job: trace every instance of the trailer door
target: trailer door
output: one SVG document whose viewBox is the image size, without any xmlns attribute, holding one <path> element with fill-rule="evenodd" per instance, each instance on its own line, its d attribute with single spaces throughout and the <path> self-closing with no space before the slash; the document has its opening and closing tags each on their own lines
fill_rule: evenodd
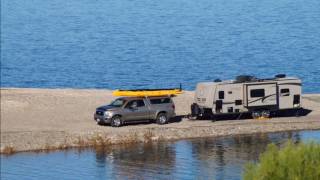
<svg viewBox="0 0 320 180">
<path fill-rule="evenodd" d="M 270 107 L 272 106 L 277 107 L 278 105 L 277 83 L 265 83 L 263 84 L 246 84 L 246 104 L 248 108 L 252 108 L 255 107 L 259 108 Z"/>
</svg>

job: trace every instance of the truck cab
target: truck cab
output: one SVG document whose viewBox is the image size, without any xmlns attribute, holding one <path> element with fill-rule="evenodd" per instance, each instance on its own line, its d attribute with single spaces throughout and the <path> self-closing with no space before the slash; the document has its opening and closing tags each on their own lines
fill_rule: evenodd
<svg viewBox="0 0 320 180">
<path fill-rule="evenodd" d="M 116 99 L 108 105 L 101 106 L 97 108 L 94 114 L 94 120 L 99 124 L 110 124 L 111 126 L 118 127 L 126 123 L 141 121 L 155 121 L 159 124 L 166 124 L 171 118 L 175 116 L 175 106 L 171 97 L 169 96 L 162 96 L 158 97 L 121 97 Z"/>
</svg>

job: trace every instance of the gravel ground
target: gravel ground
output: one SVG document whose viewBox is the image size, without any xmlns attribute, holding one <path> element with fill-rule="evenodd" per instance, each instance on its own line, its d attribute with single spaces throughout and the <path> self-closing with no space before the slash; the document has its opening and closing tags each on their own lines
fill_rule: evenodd
<svg viewBox="0 0 320 180">
<path fill-rule="evenodd" d="M 303 95 L 303 105 L 306 109 L 313 110 L 307 116 L 274 118 L 266 120 L 254 120 L 250 119 L 238 120 L 226 120 L 213 122 L 210 120 L 192 121 L 184 118 L 180 121 L 173 122 L 165 125 L 160 125 L 147 123 L 128 125 L 118 128 L 114 128 L 107 126 L 98 126 L 93 119 L 93 115 L 95 108 L 101 105 L 106 104 L 114 98 L 109 90 L 103 90 L 55 89 L 9 89 L 1 88 L 1 153 L 10 153 L 23 151 L 53 149 L 62 149 L 72 147 L 106 145 L 124 143 L 130 143 L 191 138 L 214 136 L 220 136 L 280 131 L 314 129 L 320 129 L 320 94 L 307 94 Z M 193 92 L 187 91 L 183 94 L 174 98 L 177 115 L 183 116 L 189 113 L 190 105 L 193 100 Z"/>
</svg>

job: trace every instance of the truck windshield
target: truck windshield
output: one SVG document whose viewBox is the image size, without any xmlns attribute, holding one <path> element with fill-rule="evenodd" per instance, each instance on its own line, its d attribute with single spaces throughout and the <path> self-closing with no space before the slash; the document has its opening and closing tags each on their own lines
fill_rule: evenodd
<svg viewBox="0 0 320 180">
<path fill-rule="evenodd" d="M 114 100 L 113 102 L 111 102 L 110 106 L 118 107 L 122 107 L 125 103 L 126 101 L 123 99 L 118 99 Z"/>
</svg>

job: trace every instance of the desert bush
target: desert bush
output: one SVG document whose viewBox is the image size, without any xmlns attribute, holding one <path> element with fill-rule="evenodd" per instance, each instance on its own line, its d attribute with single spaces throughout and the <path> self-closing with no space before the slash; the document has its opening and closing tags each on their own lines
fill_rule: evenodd
<svg viewBox="0 0 320 180">
<path fill-rule="evenodd" d="M 267 149 L 259 158 L 259 162 L 255 164 L 251 163 L 246 164 L 243 175 L 243 180 L 320 180 L 320 144 L 312 142 L 295 144 L 290 141 L 282 148 L 278 148 L 275 144 L 270 144 Z"/>
</svg>

